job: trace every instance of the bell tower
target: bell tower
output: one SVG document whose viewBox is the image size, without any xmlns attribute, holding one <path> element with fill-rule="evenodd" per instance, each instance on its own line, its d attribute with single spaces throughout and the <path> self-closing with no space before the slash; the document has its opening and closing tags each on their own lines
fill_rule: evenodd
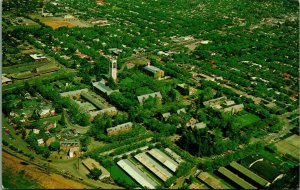
<svg viewBox="0 0 300 190">
<path fill-rule="evenodd" d="M 110 62 L 109 73 L 109 77 L 112 77 L 113 80 L 117 80 L 117 60 L 115 59 L 111 59 Z"/>
</svg>

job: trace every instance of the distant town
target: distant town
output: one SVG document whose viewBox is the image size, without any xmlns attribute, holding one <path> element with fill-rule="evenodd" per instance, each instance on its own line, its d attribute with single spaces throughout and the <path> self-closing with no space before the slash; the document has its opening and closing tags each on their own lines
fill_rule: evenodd
<svg viewBox="0 0 300 190">
<path fill-rule="evenodd" d="M 216 0 L 173 1 L 167 0 L 121 0 L 3 0 L 2 31 L 2 187 L 9 189 L 136 189 L 299 189 L 299 170 L 300 152 L 299 121 L 299 2 L 295 0 L 286 1 L 282 0 L 249 1 L 237 0 L 220 1 Z"/>
</svg>

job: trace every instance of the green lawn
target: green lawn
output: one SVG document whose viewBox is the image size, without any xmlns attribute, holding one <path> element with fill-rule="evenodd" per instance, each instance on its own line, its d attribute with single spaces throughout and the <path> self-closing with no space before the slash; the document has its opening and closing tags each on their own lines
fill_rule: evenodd
<svg viewBox="0 0 300 190">
<path fill-rule="evenodd" d="M 137 183 L 124 172 L 118 165 L 115 164 L 113 165 L 109 168 L 107 168 L 109 172 L 110 172 L 113 179 L 122 185 L 124 185 L 124 186 L 133 188 L 135 187 L 139 187 Z"/>
<path fill-rule="evenodd" d="M 247 113 L 249 114 L 247 114 L 240 116 L 237 117 L 237 122 L 241 125 L 239 126 L 244 127 L 254 123 L 260 120 L 261 119 L 257 116 L 253 114 Z"/>
<path fill-rule="evenodd" d="M 3 186 L 7 189 L 41 189 L 42 187 L 35 181 L 25 174 L 25 172 L 21 170 L 21 171 L 17 173 L 10 168 L 3 168 L 2 174 Z"/>
</svg>

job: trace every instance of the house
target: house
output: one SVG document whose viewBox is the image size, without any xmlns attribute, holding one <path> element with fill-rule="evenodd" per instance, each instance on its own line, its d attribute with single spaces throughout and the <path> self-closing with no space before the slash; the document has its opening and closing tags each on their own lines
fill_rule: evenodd
<svg viewBox="0 0 300 190">
<path fill-rule="evenodd" d="M 72 15 L 69 14 L 65 15 L 64 14 L 64 19 L 72 19 L 76 18 Z"/>
<path fill-rule="evenodd" d="M 133 123 L 131 122 L 126 122 L 128 123 L 121 124 L 114 127 L 109 128 L 108 127 L 107 132 L 109 136 L 112 135 L 119 134 L 117 133 L 128 131 L 132 129 L 133 125 Z"/>
<path fill-rule="evenodd" d="M 121 49 L 115 48 L 111 48 L 107 50 L 109 51 L 109 52 L 114 54 L 117 55 L 118 55 L 124 51 Z"/>
<path fill-rule="evenodd" d="M 46 117 L 55 115 L 56 113 L 54 109 L 47 106 L 42 108 L 38 110 L 37 109 L 37 114 L 41 117 L 39 118 L 44 118 Z"/>
<path fill-rule="evenodd" d="M 91 21 L 92 24 L 99 26 L 105 26 L 110 25 L 108 22 L 108 20 L 94 20 L 96 21 Z M 94 41 L 100 40 L 98 39 Z"/>
<path fill-rule="evenodd" d="M 108 96 L 109 95 L 114 92 L 118 92 L 120 90 L 113 90 L 109 87 L 105 85 L 104 81 L 97 81 L 99 82 L 94 82 L 92 83 L 93 87 L 100 91 L 102 93 Z"/>
<path fill-rule="evenodd" d="M 44 56 L 41 54 L 30 54 L 30 56 L 34 61 L 38 62 L 43 61 L 47 61 L 48 59 Z"/>
<path fill-rule="evenodd" d="M 43 12 L 42 15 L 42 17 L 53 17 L 53 14 L 51 13 L 47 13 Z"/>
<path fill-rule="evenodd" d="M 37 140 L 39 146 L 44 145 L 44 141 L 42 138 L 40 139 Z"/>
<path fill-rule="evenodd" d="M 235 102 L 231 100 L 227 100 L 229 101 L 225 101 L 225 105 L 227 106 L 231 106 L 235 104 Z"/>
<path fill-rule="evenodd" d="M 31 117 L 32 117 L 33 113 L 33 110 L 31 109 L 22 109 L 21 111 L 21 115 L 25 118 L 23 119 L 27 119 Z"/>
<path fill-rule="evenodd" d="M 100 169 L 102 173 L 99 177 L 99 180 L 106 179 L 104 178 L 108 178 L 110 177 L 110 173 L 102 166 L 96 161 L 95 160 L 91 158 L 88 158 L 84 160 L 83 159 L 82 164 L 90 171 L 91 171 L 95 168 L 99 169 L 99 171 Z"/>
<path fill-rule="evenodd" d="M 166 121 L 171 115 L 171 113 L 169 112 L 165 112 L 167 113 L 162 113 L 161 115 L 164 120 Z"/>
<path fill-rule="evenodd" d="M 154 66 L 151 66 L 149 62 L 148 65 L 144 67 L 144 70 L 148 72 L 150 74 L 152 74 L 155 79 L 161 78 L 164 77 L 164 71 Z"/>
<path fill-rule="evenodd" d="M 105 1 L 101 0 L 97 0 L 96 3 L 98 5 L 104 5 L 105 3 Z"/>
<path fill-rule="evenodd" d="M 35 134 L 39 134 L 40 130 L 38 129 L 33 129 L 33 133 Z"/>
<path fill-rule="evenodd" d="M 178 109 L 177 112 L 176 110 L 177 114 L 181 114 L 182 113 L 186 114 L 186 112 L 185 108 L 180 108 L 182 109 Z"/>
<path fill-rule="evenodd" d="M 193 130 L 194 128 L 199 129 L 203 129 L 207 127 L 207 125 L 203 122 L 199 122 L 201 123 L 196 123 L 193 128 L 193 126 L 192 125 Z"/>
<path fill-rule="evenodd" d="M 55 141 L 55 137 L 52 137 L 46 140 L 46 145 L 49 146 L 50 146 L 51 143 Z"/>
<path fill-rule="evenodd" d="M 160 92 L 154 92 L 156 93 L 144 94 L 146 95 L 137 96 L 137 98 L 140 104 L 144 104 L 142 103 L 147 99 L 151 97 L 154 98 L 159 98 L 161 101 L 162 97 L 162 96 Z"/>
<path fill-rule="evenodd" d="M 162 51 L 158 51 L 157 55 L 162 56 L 169 56 L 170 54 Z"/>
<path fill-rule="evenodd" d="M 186 127 L 190 127 L 194 128 L 195 124 L 199 121 L 193 117 L 191 117 L 191 119 L 186 123 Z"/>
<path fill-rule="evenodd" d="M 85 58 L 85 59 L 90 60 L 93 58 L 87 55 L 82 53 L 82 51 L 81 53 L 79 49 L 76 49 L 75 54 L 81 58 Z"/>
<path fill-rule="evenodd" d="M 46 131 L 48 131 L 54 128 L 56 128 L 56 122 L 52 123 L 53 122 L 49 123 L 46 129 Z"/>
<path fill-rule="evenodd" d="M 242 111 L 244 109 L 244 105 L 242 104 L 237 104 L 239 105 L 234 105 L 223 109 L 224 112 L 231 112 L 232 114 Z"/>
<path fill-rule="evenodd" d="M 197 89 L 193 88 L 188 85 L 184 83 L 180 84 L 178 84 L 176 85 L 176 89 L 178 89 L 181 94 L 184 95 L 191 96 L 189 95 L 194 95 L 197 91 Z"/>
<path fill-rule="evenodd" d="M 2 83 L 2 86 L 9 84 L 13 83 L 12 82 L 12 80 L 8 78 L 3 75 L 2 76 L 2 81 L 1 79 Z"/>
<path fill-rule="evenodd" d="M 206 106 L 212 107 L 216 105 L 219 105 L 226 100 L 226 97 L 224 96 L 221 97 L 213 99 L 203 102 L 203 105 Z"/>
</svg>

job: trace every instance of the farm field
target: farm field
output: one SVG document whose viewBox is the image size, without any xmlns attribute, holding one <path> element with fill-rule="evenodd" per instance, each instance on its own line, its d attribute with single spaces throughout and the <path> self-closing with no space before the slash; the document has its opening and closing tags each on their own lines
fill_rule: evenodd
<svg viewBox="0 0 300 190">
<path fill-rule="evenodd" d="M 294 135 L 276 143 L 275 145 L 280 153 L 283 154 L 288 154 L 294 158 L 294 159 L 299 160 L 300 152 L 299 154 L 300 144 L 300 137 L 298 135 Z"/>
<path fill-rule="evenodd" d="M 15 171 L 20 172 L 18 171 L 24 170 L 27 175 L 31 177 L 31 179 L 35 180 L 41 187 L 54 189 L 61 188 L 77 189 L 90 188 L 87 186 L 79 183 L 72 180 L 67 179 L 57 174 L 49 173 L 47 171 L 41 172 L 40 168 L 34 165 L 29 164 L 27 165 L 22 165 L 21 162 L 23 161 L 11 155 L 4 152 L 3 153 L 3 157 L 2 155 L 3 162 L 5 166 L 10 167 Z"/>
</svg>

